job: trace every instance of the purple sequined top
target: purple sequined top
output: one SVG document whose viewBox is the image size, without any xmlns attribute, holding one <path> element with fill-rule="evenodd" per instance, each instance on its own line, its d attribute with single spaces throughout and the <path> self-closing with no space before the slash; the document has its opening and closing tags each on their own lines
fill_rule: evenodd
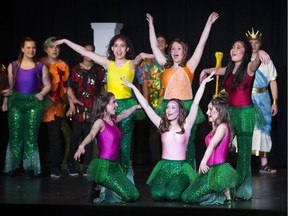
<svg viewBox="0 0 288 216">
<path fill-rule="evenodd" d="M 14 88 L 17 92 L 24 94 L 35 93 L 41 90 L 42 76 L 42 69 L 44 64 L 41 61 L 37 66 L 38 70 L 37 72 L 35 68 L 28 69 L 24 69 L 20 67 L 18 71 L 15 71 L 16 67 L 16 61 L 13 61 L 12 64 L 12 69 L 13 73 L 17 72 Z"/>
<path fill-rule="evenodd" d="M 103 121 L 103 122 L 105 126 L 104 130 L 98 134 L 97 138 L 97 142 L 99 153 L 99 158 L 104 158 L 110 160 L 117 161 L 120 149 L 120 143 L 122 138 L 122 134 L 120 130 L 117 126 L 114 119 L 113 121 L 113 125 L 111 125 L 104 120 Z"/>
</svg>

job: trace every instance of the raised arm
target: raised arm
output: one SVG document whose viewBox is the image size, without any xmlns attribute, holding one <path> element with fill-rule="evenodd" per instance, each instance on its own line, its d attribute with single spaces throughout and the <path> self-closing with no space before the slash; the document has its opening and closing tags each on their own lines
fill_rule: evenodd
<svg viewBox="0 0 288 216">
<path fill-rule="evenodd" d="M 161 119 L 155 112 L 144 97 L 141 93 L 136 86 L 131 83 L 125 78 L 124 77 L 120 79 L 125 82 L 122 84 L 132 89 L 133 90 L 136 97 L 138 101 L 141 105 L 150 119 L 157 128 L 159 128 L 160 123 Z"/>
<path fill-rule="evenodd" d="M 211 28 L 214 22 L 219 18 L 219 14 L 215 12 L 212 12 L 208 18 L 208 19 L 204 28 L 197 46 L 192 56 L 188 61 L 187 64 L 190 70 L 190 71 L 195 72 L 196 69 L 201 59 L 204 49 L 206 42 L 210 33 Z"/>
<path fill-rule="evenodd" d="M 142 52 L 141 53 L 137 55 L 133 61 L 131 61 L 132 67 L 135 68 L 139 65 L 140 65 L 141 62 L 146 59 L 150 59 L 154 58 L 154 55 L 152 54 L 150 54 Z"/>
<path fill-rule="evenodd" d="M 79 45 L 67 39 L 62 39 L 55 41 L 54 46 L 60 45 L 64 43 L 65 44 L 71 48 L 75 51 L 83 56 L 85 56 L 91 59 L 97 63 L 101 65 L 106 68 L 109 63 L 109 61 L 106 56 L 102 56 L 90 51 L 89 51 L 82 46 Z"/>
<path fill-rule="evenodd" d="M 161 51 L 158 46 L 157 39 L 153 22 L 153 17 L 148 13 L 146 13 L 146 20 L 148 21 L 149 27 L 149 35 L 150 45 L 156 60 L 161 66 L 165 65 L 166 61 L 167 60 L 165 56 Z"/>
<path fill-rule="evenodd" d="M 186 127 L 191 128 L 192 128 L 193 125 L 195 121 L 197 114 L 199 106 L 199 104 L 205 90 L 206 84 L 207 83 L 213 80 L 214 80 L 213 76 L 215 73 L 215 71 L 213 71 L 208 77 L 203 80 L 198 89 L 195 96 L 191 107 L 188 115 L 186 118 Z"/>
<path fill-rule="evenodd" d="M 248 67 L 248 73 L 251 75 L 253 75 L 256 71 L 260 65 L 262 61 L 265 65 L 266 64 L 269 62 L 270 58 L 270 56 L 263 50 L 259 50 L 256 55 L 255 59 L 253 61 L 249 62 Z"/>
</svg>

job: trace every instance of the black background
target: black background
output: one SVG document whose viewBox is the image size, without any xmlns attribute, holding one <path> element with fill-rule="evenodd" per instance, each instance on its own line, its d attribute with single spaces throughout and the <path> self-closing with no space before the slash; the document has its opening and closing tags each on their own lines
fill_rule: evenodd
<svg viewBox="0 0 288 216">
<path fill-rule="evenodd" d="M 0 25 L 1 23 L 0 59 L 6 66 L 13 60 L 17 59 L 20 49 L 20 41 L 28 35 L 37 41 L 37 56 L 43 57 L 42 44 L 47 37 L 56 36 L 69 39 L 77 43 L 93 42 L 93 31 L 91 27 L 91 22 L 116 22 L 125 24 L 121 32 L 127 35 L 133 43 L 137 52 L 151 52 L 149 43 L 148 28 L 145 13 L 149 12 L 154 18 L 154 24 L 157 32 L 164 33 L 170 41 L 177 37 L 182 37 L 188 42 L 191 54 L 194 51 L 208 17 L 212 11 L 218 12 L 220 16 L 213 26 L 204 51 L 201 61 L 196 69 L 193 84 L 193 93 L 198 89 L 199 74 L 203 68 L 215 66 L 215 52 L 219 51 L 224 53 L 222 64 L 226 66 L 230 48 L 234 39 L 245 37 L 245 33 L 253 27 L 263 33 L 263 49 L 268 52 L 278 71 L 279 105 L 279 111 L 277 116 L 273 118 L 271 137 L 272 136 L 273 143 L 269 161 L 276 166 L 287 166 L 287 0 L 193 0 L 164 1 L 150 0 L 101 1 L 79 0 L 22 1 L 16 1 L 1 2 Z M 145 163 L 138 154 L 145 150 L 145 130 L 141 124 L 136 126 L 135 139 L 137 143 L 134 147 L 134 158 L 136 163 Z M 7 114 L 0 112 L 1 154 L 1 164 L 3 164 L 8 137 Z M 202 157 L 204 149 L 204 137 L 210 128 L 207 122 L 199 127 L 197 140 L 197 157 Z M 71 66 L 75 63 L 76 53 L 63 44 L 60 57 Z M 208 103 L 215 90 L 215 85 L 211 84 L 206 90 L 200 105 L 205 114 Z"/>
</svg>

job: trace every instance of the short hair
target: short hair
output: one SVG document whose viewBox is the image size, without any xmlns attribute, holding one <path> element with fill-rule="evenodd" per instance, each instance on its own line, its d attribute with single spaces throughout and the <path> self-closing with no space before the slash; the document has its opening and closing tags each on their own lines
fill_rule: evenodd
<svg viewBox="0 0 288 216">
<path fill-rule="evenodd" d="M 57 40 L 57 38 L 53 36 L 54 37 L 50 37 L 48 38 L 44 41 L 43 46 L 44 51 L 50 46 Z"/>
</svg>

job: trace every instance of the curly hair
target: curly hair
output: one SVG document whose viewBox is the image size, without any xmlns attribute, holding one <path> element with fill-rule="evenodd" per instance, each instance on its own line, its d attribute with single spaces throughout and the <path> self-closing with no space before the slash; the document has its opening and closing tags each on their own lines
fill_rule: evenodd
<svg viewBox="0 0 288 216">
<path fill-rule="evenodd" d="M 116 35 L 110 40 L 107 50 L 108 56 L 108 60 L 116 61 L 115 60 L 115 56 L 112 50 L 112 48 L 116 40 L 120 39 L 124 41 L 126 45 L 127 48 L 129 48 L 127 52 L 126 53 L 125 58 L 129 60 L 131 60 L 135 57 L 135 53 L 134 48 L 132 44 L 132 43 L 129 38 L 124 35 L 120 34 Z"/>
</svg>

